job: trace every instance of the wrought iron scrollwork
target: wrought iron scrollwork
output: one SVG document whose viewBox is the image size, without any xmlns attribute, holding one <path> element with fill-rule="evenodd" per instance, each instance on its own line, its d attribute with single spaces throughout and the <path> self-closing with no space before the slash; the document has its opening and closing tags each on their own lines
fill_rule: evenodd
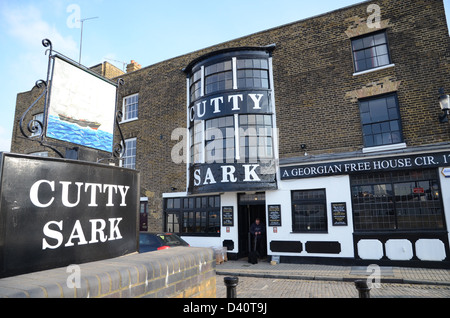
<svg viewBox="0 0 450 318">
<path fill-rule="evenodd" d="M 120 103 L 119 102 L 119 97 L 120 97 L 119 93 L 120 87 L 124 85 L 125 81 L 121 78 L 120 77 L 117 81 L 116 105 L 115 124 L 115 125 L 118 129 L 120 137 L 120 141 L 115 144 L 114 144 L 111 157 L 109 158 L 103 158 L 98 160 L 98 162 L 101 162 L 106 160 L 111 161 L 117 160 L 122 160 L 122 157 L 126 150 L 126 146 L 124 137 L 120 126 L 120 122 L 122 121 L 123 117 L 123 112 L 119 109 L 118 108 Z"/>
<path fill-rule="evenodd" d="M 27 128 L 28 132 L 32 134 L 33 135 L 29 136 L 25 133 L 23 126 L 24 121 L 26 116 L 31 109 L 46 95 L 47 91 L 47 83 L 43 80 L 38 80 L 35 85 L 35 88 L 39 88 L 40 89 L 44 87 L 44 89 L 40 96 L 33 102 L 29 108 L 25 111 L 20 120 L 19 127 L 21 131 L 22 134 L 27 138 L 33 138 L 37 137 L 41 138 L 42 137 L 44 132 L 43 129 L 44 125 L 41 121 L 37 120 L 34 118 L 28 123 Z M 40 134 L 36 134 L 39 132 L 40 130 Z"/>
<path fill-rule="evenodd" d="M 42 45 L 45 47 L 50 47 L 50 50 L 52 50 L 52 42 L 48 39 L 43 39 L 42 41 Z"/>
<path fill-rule="evenodd" d="M 64 155 L 53 146 L 48 143 L 45 139 L 45 132 L 46 116 L 48 100 L 48 91 L 49 93 L 48 85 L 50 78 L 51 65 L 52 55 L 53 50 L 52 43 L 49 39 L 42 40 L 42 46 L 50 48 L 46 50 L 46 55 L 48 51 L 49 53 L 47 75 L 47 80 L 38 80 L 35 85 L 35 88 L 41 89 L 44 88 L 42 92 L 39 96 L 29 107 L 22 116 L 20 120 L 19 127 L 21 132 L 24 137 L 30 140 L 39 142 L 41 146 L 48 148 L 52 150 L 59 156 L 64 159 Z M 34 106 L 44 97 L 43 122 L 34 118 L 31 119 L 27 125 L 27 131 L 32 134 L 28 135 L 25 131 L 24 126 L 24 121 L 27 115 Z"/>
<path fill-rule="evenodd" d="M 120 87 L 124 85 L 125 81 L 121 78 L 119 78 L 117 82 L 117 88 L 118 86 L 116 97 L 116 125 L 120 134 L 121 142 L 115 144 L 114 147 L 113 152 L 113 156 L 116 158 L 121 158 L 125 152 L 126 150 L 126 146 L 124 137 L 122 131 L 120 127 L 120 123 L 122 120 L 123 116 L 123 112 L 119 109 L 117 109 L 117 108 L 119 104 L 119 91 Z"/>
<path fill-rule="evenodd" d="M 125 150 L 126 146 L 124 140 L 124 139 L 120 126 L 120 122 L 122 121 L 123 115 L 122 110 L 121 112 L 120 110 L 116 112 L 116 124 L 118 128 L 121 139 L 121 142 L 115 144 L 113 148 L 113 156 L 116 158 L 121 158 Z"/>
</svg>

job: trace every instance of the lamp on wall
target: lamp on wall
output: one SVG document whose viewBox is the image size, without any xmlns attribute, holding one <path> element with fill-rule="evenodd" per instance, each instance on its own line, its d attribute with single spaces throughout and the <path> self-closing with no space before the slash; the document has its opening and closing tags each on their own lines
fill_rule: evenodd
<svg viewBox="0 0 450 318">
<path fill-rule="evenodd" d="M 305 157 L 308 156 L 307 149 L 307 145 L 305 144 L 301 144 L 301 149 L 304 151 L 304 155 Z"/>
<path fill-rule="evenodd" d="M 442 87 L 439 91 L 441 95 L 439 98 L 439 100 L 440 106 L 443 112 L 443 114 L 439 116 L 439 119 L 441 123 L 446 123 L 450 120 L 448 120 L 448 116 L 450 115 L 450 96 L 444 93 L 444 89 Z"/>
</svg>

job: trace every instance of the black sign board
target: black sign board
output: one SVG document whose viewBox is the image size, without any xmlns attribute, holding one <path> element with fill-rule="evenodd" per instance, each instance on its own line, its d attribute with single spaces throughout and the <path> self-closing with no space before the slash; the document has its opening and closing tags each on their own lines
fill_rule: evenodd
<svg viewBox="0 0 450 318">
<path fill-rule="evenodd" d="M 333 226 L 346 226 L 348 225 L 347 216 L 347 209 L 345 201 L 344 203 L 333 203 L 331 204 L 332 212 L 332 222 Z"/>
<path fill-rule="evenodd" d="M 139 172 L 111 166 L 75 161 L 0 153 L 1 192 L 0 209 L 0 277 L 4 277 L 116 257 L 137 252 L 138 232 Z"/>
<path fill-rule="evenodd" d="M 218 95 L 210 96 L 204 99 L 196 101 L 189 109 L 189 114 L 191 126 L 193 125 L 195 121 L 212 119 L 236 114 L 271 114 L 273 111 L 271 105 L 270 91 L 266 90 L 260 90 L 256 91 L 234 91 L 231 93 L 223 93 Z"/>
<path fill-rule="evenodd" d="M 408 156 L 404 156 L 380 158 L 361 160 L 347 161 L 295 166 L 283 167 L 280 168 L 280 175 L 282 180 L 309 178 L 338 175 L 377 172 L 400 170 L 442 167 L 447 166 L 450 162 L 450 152 L 439 153 L 413 154 Z"/>
<path fill-rule="evenodd" d="M 250 164 L 240 164 L 236 163 L 230 164 L 200 164 L 191 166 L 190 170 L 189 193 L 195 194 L 221 192 L 242 191 L 273 190 L 277 188 L 276 178 L 274 166 L 274 163 L 271 159 L 268 163 L 259 161 L 258 163 Z"/>
<path fill-rule="evenodd" d="M 281 226 L 281 205 L 269 205 L 268 208 L 269 226 L 272 227 L 277 227 Z"/>
<path fill-rule="evenodd" d="M 225 227 L 233 227 L 234 225 L 234 208 L 232 207 L 222 207 L 222 226 Z"/>
</svg>

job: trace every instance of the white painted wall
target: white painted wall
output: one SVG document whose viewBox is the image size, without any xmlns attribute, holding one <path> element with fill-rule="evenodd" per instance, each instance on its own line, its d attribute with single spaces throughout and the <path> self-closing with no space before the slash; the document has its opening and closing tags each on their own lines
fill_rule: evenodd
<svg viewBox="0 0 450 318">
<path fill-rule="evenodd" d="M 447 229 L 450 229 L 450 178 L 446 178 L 442 173 L 443 168 L 439 168 L 440 179 L 441 185 L 441 193 L 443 201 Z M 450 239 L 450 233 L 449 235 L 449 241 Z"/>
<path fill-rule="evenodd" d="M 279 181 L 279 191 L 266 191 L 266 205 L 281 204 L 282 226 L 277 228 L 277 233 L 273 233 L 273 228 L 269 227 L 267 231 L 268 247 L 268 255 L 296 256 L 336 257 L 354 257 L 353 238 L 353 223 L 350 184 L 349 176 L 335 176 L 331 177 L 315 178 L 297 180 Z M 321 234 L 305 233 L 292 233 L 292 223 L 291 190 L 302 190 L 321 189 L 326 188 L 327 211 L 328 233 Z M 341 254 L 310 254 L 305 251 L 305 243 L 308 241 L 338 241 L 341 245 Z M 301 241 L 303 245 L 303 251 L 300 253 L 275 253 L 270 251 L 270 240 L 279 241 Z M 347 202 L 347 214 L 348 226 L 332 226 L 331 205 L 334 202 Z M 269 220 L 267 214 L 265 219 Z"/>
</svg>

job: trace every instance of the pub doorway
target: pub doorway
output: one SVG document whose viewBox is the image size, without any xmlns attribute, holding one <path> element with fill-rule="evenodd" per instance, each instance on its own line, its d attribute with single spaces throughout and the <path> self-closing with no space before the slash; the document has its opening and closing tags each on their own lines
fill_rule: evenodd
<svg viewBox="0 0 450 318">
<path fill-rule="evenodd" d="M 238 224 L 239 246 L 239 258 L 247 257 L 251 249 L 251 243 L 250 226 L 255 222 L 256 218 L 260 219 L 262 224 L 265 225 L 267 233 L 266 213 L 265 198 L 265 193 L 258 193 L 254 194 L 238 194 Z M 266 233 L 263 234 L 261 245 L 262 243 L 261 250 L 262 254 L 261 257 L 265 257 L 267 254 L 267 244 Z"/>
</svg>

